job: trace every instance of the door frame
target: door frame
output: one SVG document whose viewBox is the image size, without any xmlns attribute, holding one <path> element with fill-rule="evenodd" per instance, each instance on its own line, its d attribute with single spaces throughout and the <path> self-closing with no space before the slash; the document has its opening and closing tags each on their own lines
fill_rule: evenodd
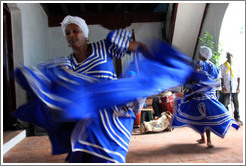
<svg viewBox="0 0 246 166">
<path fill-rule="evenodd" d="M 3 126 L 4 130 L 11 130 L 13 126 L 13 124 L 17 122 L 17 119 L 12 116 L 11 114 L 16 108 L 16 100 L 15 81 L 13 75 L 14 68 L 13 51 L 12 33 L 11 16 L 10 11 L 7 5 L 4 2 L 3 7 L 3 94 L 4 92 L 3 101 Z"/>
</svg>

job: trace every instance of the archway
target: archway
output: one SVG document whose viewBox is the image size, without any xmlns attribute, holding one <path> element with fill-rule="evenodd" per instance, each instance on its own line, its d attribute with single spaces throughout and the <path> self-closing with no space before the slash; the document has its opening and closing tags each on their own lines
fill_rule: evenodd
<svg viewBox="0 0 246 166">
<path fill-rule="evenodd" d="M 244 103 L 245 97 L 245 3 L 246 2 L 243 1 L 239 2 L 230 2 L 226 11 L 222 24 L 221 28 L 219 41 L 223 50 L 223 53 L 220 60 L 220 64 L 225 63 L 226 59 L 225 53 L 228 52 L 232 53 L 234 56 L 234 64 L 235 64 L 239 67 L 240 71 L 240 92 L 238 96 L 239 98 L 239 108 L 240 112 L 241 120 L 245 121 L 245 101 Z"/>
</svg>

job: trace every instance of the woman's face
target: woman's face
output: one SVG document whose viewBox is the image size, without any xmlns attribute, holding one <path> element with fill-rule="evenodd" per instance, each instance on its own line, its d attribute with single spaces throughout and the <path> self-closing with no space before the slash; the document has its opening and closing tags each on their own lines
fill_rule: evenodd
<svg viewBox="0 0 246 166">
<path fill-rule="evenodd" d="M 74 48 L 78 48 L 86 44 L 87 44 L 86 38 L 85 37 L 81 29 L 75 24 L 70 24 L 66 27 L 65 31 L 66 37 L 66 39 L 70 47 Z"/>
<path fill-rule="evenodd" d="M 202 54 L 199 54 L 199 59 L 203 61 L 207 61 L 206 60 L 205 58 L 200 55 Z"/>
</svg>

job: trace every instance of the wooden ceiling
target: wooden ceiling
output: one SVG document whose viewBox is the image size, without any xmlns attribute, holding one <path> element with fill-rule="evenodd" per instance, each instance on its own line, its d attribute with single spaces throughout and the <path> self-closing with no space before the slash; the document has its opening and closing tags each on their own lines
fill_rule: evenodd
<svg viewBox="0 0 246 166">
<path fill-rule="evenodd" d="M 48 17 L 48 23 L 50 27 L 56 26 L 60 26 L 60 22 L 62 22 L 63 18 L 68 15 L 77 16 L 81 17 L 85 19 L 88 25 L 96 24 L 100 24 L 108 29 L 123 28 L 127 26 L 131 25 L 131 23 L 144 22 L 158 22 L 166 20 L 166 14 L 169 3 L 41 3 L 40 5 L 46 13 Z"/>
</svg>

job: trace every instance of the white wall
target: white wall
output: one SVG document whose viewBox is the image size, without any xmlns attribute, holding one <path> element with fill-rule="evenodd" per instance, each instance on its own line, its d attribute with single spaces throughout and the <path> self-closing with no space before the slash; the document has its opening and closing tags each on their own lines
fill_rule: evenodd
<svg viewBox="0 0 246 166">
<path fill-rule="evenodd" d="M 50 58 L 58 57 L 61 56 L 65 56 L 69 55 L 72 51 L 67 45 L 66 39 L 65 38 L 60 27 L 53 27 L 48 29 L 48 48 L 49 52 L 48 53 Z M 134 23 L 126 29 L 130 30 L 134 29 L 135 35 L 136 40 L 142 42 L 147 43 L 148 39 L 149 38 L 153 37 L 158 38 L 160 39 L 162 35 L 161 36 L 161 31 L 163 24 L 164 23 L 158 22 L 155 22 L 151 23 Z M 105 38 L 108 34 L 109 30 L 105 28 L 100 25 L 89 25 L 89 40 L 90 42 L 94 42 Z"/>
<path fill-rule="evenodd" d="M 135 23 L 128 27 L 129 30 L 134 29 L 135 35 L 136 40 L 148 44 L 148 39 L 151 38 L 156 38 L 161 39 L 162 37 L 162 33 L 163 23 L 161 22 L 154 22 L 150 23 Z"/>
<path fill-rule="evenodd" d="M 24 64 L 28 66 L 32 66 L 42 61 L 46 61 L 48 54 L 47 45 L 48 23 L 47 16 L 43 10 L 41 9 L 40 5 L 33 3 L 18 3 L 17 5 L 21 11 L 22 27 L 23 42 Z"/>
<path fill-rule="evenodd" d="M 184 53 L 192 57 L 194 52 L 196 43 L 200 28 L 201 22 L 206 4 L 204 3 L 179 3 L 176 18 L 172 44 L 174 46 Z"/>
</svg>

